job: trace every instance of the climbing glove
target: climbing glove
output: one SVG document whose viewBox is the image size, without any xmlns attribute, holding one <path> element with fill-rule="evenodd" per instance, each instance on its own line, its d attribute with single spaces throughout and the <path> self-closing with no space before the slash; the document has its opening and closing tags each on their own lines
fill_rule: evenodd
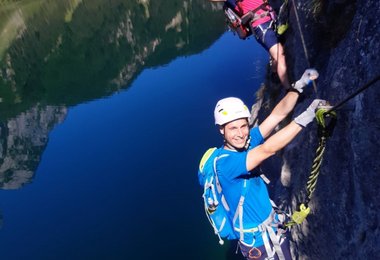
<svg viewBox="0 0 380 260">
<path fill-rule="evenodd" d="M 311 122 L 312 122 L 315 117 L 315 113 L 317 108 L 321 106 L 326 106 L 327 102 L 324 100 L 319 99 L 315 99 L 307 109 L 293 120 L 297 123 L 297 124 L 302 126 L 305 127 Z"/>
<path fill-rule="evenodd" d="M 294 89 L 300 93 L 302 93 L 303 92 L 303 88 L 307 85 L 313 80 L 317 79 L 319 75 L 316 69 L 306 69 L 301 78 L 293 84 L 292 85 L 293 89 Z"/>
</svg>

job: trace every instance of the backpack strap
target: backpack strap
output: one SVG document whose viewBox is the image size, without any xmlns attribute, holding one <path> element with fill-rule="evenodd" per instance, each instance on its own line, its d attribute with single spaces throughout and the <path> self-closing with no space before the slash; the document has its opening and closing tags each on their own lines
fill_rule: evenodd
<svg viewBox="0 0 380 260">
<path fill-rule="evenodd" d="M 249 180 L 248 182 L 246 178 L 242 186 L 242 191 L 237 208 L 234 215 L 233 221 L 233 225 L 235 225 L 235 223 L 239 217 L 239 229 L 236 231 L 239 231 L 240 236 L 240 240 L 244 240 L 244 236 L 243 219 L 243 207 L 245 199 L 246 194 L 248 189 L 249 184 Z M 236 230 L 235 226 L 234 229 Z"/>
<path fill-rule="evenodd" d="M 213 165 L 213 167 L 215 175 L 215 182 L 217 191 L 221 194 L 221 201 L 226 210 L 229 211 L 230 209 L 223 193 L 222 194 L 222 189 L 218 176 L 216 169 L 216 164 L 217 160 L 221 158 L 229 156 L 227 154 L 219 155 L 220 154 L 220 150 L 218 150 L 218 154 L 214 160 Z"/>
<path fill-rule="evenodd" d="M 213 153 L 217 148 L 215 147 L 211 148 L 209 148 L 204 154 L 201 159 L 199 166 L 199 171 L 203 172 L 204 167 L 207 161 Z"/>
</svg>

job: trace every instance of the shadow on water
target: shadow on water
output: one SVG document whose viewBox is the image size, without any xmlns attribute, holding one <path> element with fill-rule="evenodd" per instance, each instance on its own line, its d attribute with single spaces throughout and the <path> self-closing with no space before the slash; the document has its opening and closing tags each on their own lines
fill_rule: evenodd
<svg viewBox="0 0 380 260">
<path fill-rule="evenodd" d="M 69 107 L 103 97 L 129 87 L 136 77 L 146 68 L 164 65 L 179 56 L 185 56 L 200 52 L 212 44 L 224 31 L 220 10 L 215 10 L 203 0 L 185 1 L 176 0 L 134 1 L 124 0 L 106 1 L 98 0 L 16 1 L 0 1 L 0 157 L 0 188 L 5 189 L 17 189 L 31 181 L 47 143 L 49 132 L 58 124 L 64 121 Z"/>
</svg>

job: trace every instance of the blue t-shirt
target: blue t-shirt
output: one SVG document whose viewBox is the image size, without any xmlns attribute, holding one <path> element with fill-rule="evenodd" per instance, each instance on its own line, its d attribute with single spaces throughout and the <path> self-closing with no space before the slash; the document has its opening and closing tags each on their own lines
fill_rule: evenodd
<svg viewBox="0 0 380 260">
<path fill-rule="evenodd" d="M 258 173 L 248 171 L 246 167 L 247 151 L 263 143 L 264 140 L 257 126 L 251 129 L 250 133 L 251 137 L 249 148 L 245 151 L 240 152 L 236 151 L 232 151 L 220 148 L 220 155 L 226 154 L 226 155 L 217 160 L 216 168 L 223 191 L 223 192 L 230 207 L 234 213 L 237 208 L 242 191 L 243 184 L 245 179 L 249 180 L 249 184 L 243 208 L 243 225 L 245 229 L 256 227 L 269 217 L 272 207 L 266 185 Z M 260 233 L 245 233 L 243 242 L 251 246 L 253 242 L 256 247 L 263 245 L 263 241 Z M 234 226 L 239 227 L 238 219 Z"/>
</svg>

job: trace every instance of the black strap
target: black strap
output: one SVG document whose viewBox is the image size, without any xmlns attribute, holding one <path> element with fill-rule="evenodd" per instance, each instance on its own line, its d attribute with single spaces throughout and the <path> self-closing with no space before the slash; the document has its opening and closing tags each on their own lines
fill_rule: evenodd
<svg viewBox="0 0 380 260">
<path fill-rule="evenodd" d="M 300 96 L 302 93 L 300 91 L 292 87 L 288 89 L 287 92 L 295 92 L 299 94 Z"/>
</svg>

